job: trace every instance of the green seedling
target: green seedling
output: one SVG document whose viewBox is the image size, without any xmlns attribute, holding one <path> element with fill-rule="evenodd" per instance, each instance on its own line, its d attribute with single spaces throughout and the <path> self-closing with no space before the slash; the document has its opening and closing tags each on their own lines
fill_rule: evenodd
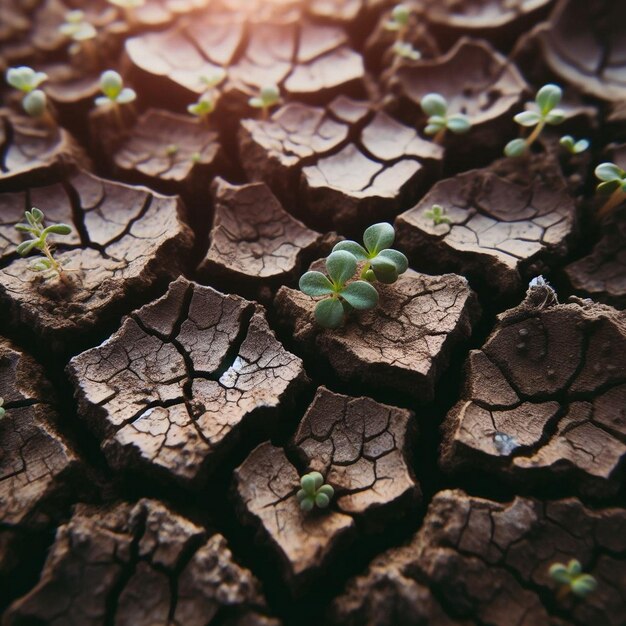
<svg viewBox="0 0 626 626">
<path fill-rule="evenodd" d="M 6 411 L 3 407 L 4 403 L 4 399 L 1 397 L 0 398 L 0 418 L 4 417 L 6 413 Z"/>
<path fill-rule="evenodd" d="M 580 154 L 588 149 L 591 143 L 586 139 L 581 139 L 577 141 L 570 135 L 565 135 L 559 139 L 560 145 L 571 154 L 574 155 Z"/>
<path fill-rule="evenodd" d="M 94 39 L 97 34 L 95 27 L 86 19 L 84 11 L 78 9 L 70 11 L 65 14 L 65 22 L 59 28 L 60 33 L 77 43 L 79 43 Z"/>
<path fill-rule="evenodd" d="M 206 121 L 215 108 L 215 101 L 208 94 L 204 94 L 199 98 L 197 102 L 187 106 L 187 111 L 192 115 L 196 117 L 202 121 Z"/>
<path fill-rule="evenodd" d="M 6 80 L 8 84 L 22 93 L 22 106 L 25 112 L 30 116 L 36 118 L 43 118 L 47 113 L 47 98 L 45 92 L 38 87 L 49 78 L 44 72 L 37 72 L 30 67 L 26 66 L 22 66 L 7 69 Z"/>
<path fill-rule="evenodd" d="M 397 57 L 403 58 L 409 60 L 419 60 L 421 57 L 421 53 L 416 49 L 410 43 L 401 41 L 396 41 L 393 46 L 393 50 Z"/>
<path fill-rule="evenodd" d="M 249 99 L 248 104 L 254 108 L 261 109 L 263 119 L 267 119 L 269 115 L 269 110 L 280 102 L 280 89 L 275 85 L 274 85 L 264 87 L 260 90 L 259 95 Z"/>
<path fill-rule="evenodd" d="M 39 209 L 34 207 L 29 211 L 25 212 L 26 223 L 19 223 L 14 227 L 20 232 L 29 234 L 31 238 L 19 244 L 16 250 L 19 255 L 25 257 L 34 249 L 45 257 L 35 262 L 30 268 L 34 271 L 47 271 L 57 275 L 60 279 L 64 279 L 64 270 L 60 262 L 53 257 L 52 250 L 52 244 L 48 239 L 50 235 L 69 235 L 72 231 L 71 227 L 65 224 L 54 224 L 44 228 L 45 214 Z"/>
<path fill-rule="evenodd" d="M 434 204 L 430 210 L 426 210 L 424 214 L 427 219 L 432 219 L 434 226 L 437 226 L 441 224 L 450 224 L 450 220 L 445 214 L 445 209 L 440 205 Z"/>
<path fill-rule="evenodd" d="M 301 509 L 306 512 L 310 511 L 316 506 L 322 509 L 327 508 L 334 495 L 334 490 L 332 486 L 324 483 L 324 479 L 321 473 L 314 471 L 302 476 L 300 480 L 301 488 L 297 493 L 297 498 Z"/>
<path fill-rule="evenodd" d="M 176 144 L 171 144 L 167 146 L 166 147 L 164 151 L 165 152 L 165 156 L 171 159 L 176 156 L 176 155 L 179 151 L 179 146 Z"/>
<path fill-rule="evenodd" d="M 626 172 L 615 164 L 610 162 L 606 162 L 597 166 L 594 173 L 597 178 L 601 181 L 596 188 L 597 192 L 604 194 L 611 193 L 605 204 L 598 210 L 598 215 L 602 217 L 612 212 L 619 205 L 626 200 Z"/>
<path fill-rule="evenodd" d="M 190 159 L 194 164 L 200 162 L 202 158 L 201 154 L 199 152 L 195 152 L 191 154 Z"/>
<path fill-rule="evenodd" d="M 509 157 L 518 157 L 526 154 L 530 147 L 537 139 L 546 125 L 557 125 L 563 122 L 566 116 L 562 109 L 556 108 L 562 97 L 562 91 L 559 86 L 552 84 L 546 84 L 539 89 L 535 97 L 535 102 L 526 104 L 527 110 L 515 115 L 513 120 L 519 125 L 533 129 L 528 137 L 515 139 L 507 143 L 504 150 L 504 154 Z"/>
<path fill-rule="evenodd" d="M 592 575 L 583 573 L 581 563 L 575 559 L 571 559 L 567 565 L 560 563 L 555 563 L 550 566 L 549 571 L 550 577 L 561 586 L 560 595 L 566 595 L 572 593 L 577 596 L 584 598 L 596 589 L 598 584 L 596 579 Z"/>
<path fill-rule="evenodd" d="M 359 278 L 372 282 L 376 280 L 385 284 L 391 284 L 397 281 L 398 277 L 408 269 L 408 260 L 404 254 L 391 248 L 395 238 L 395 231 L 391 224 L 382 222 L 371 226 L 366 229 L 363 236 L 364 247 L 354 241 L 347 240 L 340 242 L 334 246 L 333 253 L 340 251 L 350 252 L 358 262 L 364 262 Z"/>
<path fill-rule="evenodd" d="M 136 93 L 132 88 L 124 87 L 123 79 L 119 73 L 113 70 L 105 70 L 100 77 L 100 89 L 104 95 L 96 98 L 95 103 L 98 106 L 112 106 L 117 107 L 118 105 L 132 103 L 136 98 Z"/>
<path fill-rule="evenodd" d="M 385 22 L 384 27 L 387 30 L 395 33 L 395 42 L 392 49 L 394 53 L 397 57 L 411 60 L 417 60 L 421 58 L 421 53 L 405 40 L 408 30 L 411 14 L 411 10 L 406 5 L 400 4 L 395 6 L 391 13 L 390 19 Z"/>
<path fill-rule="evenodd" d="M 447 129 L 456 134 L 462 134 L 468 132 L 471 127 L 471 122 L 466 114 L 461 113 L 451 114 L 448 113 L 448 104 L 445 98 L 441 95 L 437 93 L 429 93 L 422 97 L 420 104 L 424 113 L 429 116 L 424 131 L 425 135 L 434 136 L 433 139 L 438 144 L 442 143 L 444 137 Z"/>
<path fill-rule="evenodd" d="M 326 269 L 329 277 L 318 271 L 308 271 L 300 278 L 299 285 L 300 289 L 306 294 L 313 297 L 325 296 L 317 303 L 315 309 L 315 319 L 323 328 L 337 328 L 342 324 L 346 312 L 352 309 L 361 310 L 373 309 L 378 303 L 378 292 L 370 283 L 364 280 L 356 280 L 348 283 L 356 273 L 357 267 L 357 260 L 350 252 L 339 250 L 331 253 L 326 260 Z"/>
</svg>

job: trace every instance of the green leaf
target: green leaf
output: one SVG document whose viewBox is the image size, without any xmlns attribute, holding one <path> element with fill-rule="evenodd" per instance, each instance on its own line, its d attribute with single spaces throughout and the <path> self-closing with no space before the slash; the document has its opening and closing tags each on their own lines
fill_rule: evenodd
<svg viewBox="0 0 626 626">
<path fill-rule="evenodd" d="M 443 117 L 445 117 L 447 113 L 447 109 L 448 105 L 446 99 L 441 94 L 435 93 L 428 93 L 421 98 L 420 105 L 425 114 L 431 116 L 437 115 Z"/>
<path fill-rule="evenodd" d="M 575 154 L 579 154 L 585 151 L 589 148 L 590 144 L 589 140 L 584 139 L 580 139 L 574 144 L 573 149 L 573 150 Z"/>
<path fill-rule="evenodd" d="M 325 275 L 320 272 L 314 271 L 307 272 L 300 278 L 299 285 L 300 290 L 306 294 L 313 297 L 327 295 L 333 293 L 333 285 Z"/>
<path fill-rule="evenodd" d="M 571 589 L 574 594 L 581 597 L 584 597 L 593 591 L 597 588 L 598 584 L 595 578 L 588 574 L 582 574 L 572 581 L 570 584 Z"/>
<path fill-rule="evenodd" d="M 321 473 L 316 471 L 314 471 L 309 473 L 309 475 L 313 477 L 314 481 L 315 488 L 316 490 L 320 488 L 323 484 L 324 479 Z"/>
<path fill-rule="evenodd" d="M 300 509 L 306 512 L 310 512 L 314 507 L 314 501 L 312 497 L 307 497 L 300 502 Z"/>
<path fill-rule="evenodd" d="M 30 213 L 36 223 L 40 224 L 44 222 L 45 217 L 43 212 L 39 209 L 33 206 L 30 212 Z"/>
<path fill-rule="evenodd" d="M 334 488 L 330 485 L 326 484 L 319 487 L 318 492 L 318 493 L 322 493 L 326 494 L 331 499 L 334 495 Z"/>
<path fill-rule="evenodd" d="M 551 565 L 549 569 L 549 574 L 552 579 L 561 584 L 569 584 L 570 578 L 569 573 L 565 565 L 560 563 L 556 563 Z"/>
<path fill-rule="evenodd" d="M 304 499 L 307 498 L 307 494 L 305 490 L 303 489 L 299 489 L 296 495 L 299 502 L 300 502 Z"/>
<path fill-rule="evenodd" d="M 408 268 L 409 263 L 407 257 L 402 253 L 396 250 L 392 249 L 381 250 L 377 258 L 382 258 L 386 259 L 390 261 L 395 265 L 397 273 L 400 274 L 404 273 Z"/>
<path fill-rule="evenodd" d="M 374 308 L 377 305 L 379 296 L 377 290 L 368 282 L 362 280 L 358 280 L 349 284 L 342 290 L 341 295 L 355 310 L 366 310 Z"/>
<path fill-rule="evenodd" d="M 19 223 L 14 226 L 14 228 L 20 232 L 30 233 L 34 233 L 36 229 L 35 229 L 28 225 L 27 224 Z"/>
<path fill-rule="evenodd" d="M 376 280 L 376 276 L 372 269 L 368 269 L 364 276 L 364 278 L 369 282 L 373 282 Z"/>
<path fill-rule="evenodd" d="M 71 234 L 72 229 L 69 225 L 60 223 L 46 227 L 42 233 L 43 237 L 48 234 L 67 235 Z"/>
<path fill-rule="evenodd" d="M 523 126 L 528 127 L 536 126 L 542 119 L 539 113 L 532 111 L 525 111 L 515 115 L 513 119 L 517 123 Z"/>
<path fill-rule="evenodd" d="M 594 171 L 595 175 L 599 180 L 604 181 L 618 181 L 626 176 L 625 172 L 615 164 L 610 162 L 606 162 L 597 166 Z"/>
<path fill-rule="evenodd" d="M 5 416 L 6 412 L 4 408 L 0 407 L 0 418 L 3 418 Z"/>
<path fill-rule="evenodd" d="M 36 118 L 40 117 L 45 113 L 47 105 L 47 99 L 46 95 L 42 90 L 36 89 L 26 94 L 22 101 L 22 106 L 25 112 L 30 116 Z"/>
<path fill-rule="evenodd" d="M 29 254 L 36 245 L 39 240 L 32 240 L 26 241 L 21 243 L 17 246 L 16 251 L 20 256 L 25 256 Z"/>
<path fill-rule="evenodd" d="M 405 5 L 400 4 L 396 5 L 392 11 L 392 17 L 395 22 L 402 26 L 407 26 L 410 16 L 410 9 Z"/>
<path fill-rule="evenodd" d="M 428 124 L 424 129 L 424 133 L 429 136 L 431 136 L 435 135 L 442 130 L 445 126 L 444 124 Z"/>
<path fill-rule="evenodd" d="M 16 89 L 25 93 L 29 93 L 35 89 L 49 77 L 43 72 L 36 72 L 31 67 L 25 66 L 19 66 L 21 67 L 10 68 L 7 70 L 6 77 L 7 83 Z"/>
<path fill-rule="evenodd" d="M 392 246 L 395 238 L 395 231 L 392 225 L 386 222 L 380 222 L 369 227 L 364 231 L 363 240 L 370 257 L 375 255 L 382 250 Z"/>
<path fill-rule="evenodd" d="M 333 252 L 341 250 L 346 251 L 352 254 L 357 260 L 362 261 L 367 260 L 368 256 L 367 252 L 361 245 L 354 241 L 347 240 L 339 242 L 335 245 L 332 251 Z"/>
<path fill-rule="evenodd" d="M 323 509 L 328 507 L 330 503 L 330 498 L 324 493 L 319 492 L 315 497 L 315 503 L 318 507 Z"/>
<path fill-rule="evenodd" d="M 318 302 L 315 309 L 315 319 L 322 327 L 331 329 L 339 327 L 343 321 L 344 315 L 344 308 L 341 302 L 335 298 L 330 298 Z"/>
<path fill-rule="evenodd" d="M 391 261 L 379 255 L 371 261 L 372 267 L 377 279 L 384 284 L 393 284 L 398 278 L 398 273 L 395 264 Z"/>
<path fill-rule="evenodd" d="M 136 92 L 130 88 L 126 87 L 121 90 L 115 101 L 120 104 L 124 104 L 129 103 L 137 99 Z"/>
<path fill-rule="evenodd" d="M 582 573 L 582 565 L 577 559 L 573 559 L 569 561 L 567 567 L 568 573 L 572 576 L 576 576 Z"/>
<path fill-rule="evenodd" d="M 596 188 L 596 192 L 603 194 L 609 194 L 614 192 L 620 185 L 619 180 L 608 180 L 605 182 L 599 184 Z"/>
<path fill-rule="evenodd" d="M 565 135 L 560 138 L 559 142 L 561 146 L 568 150 L 569 152 L 574 153 L 574 138 L 570 135 Z"/>
<path fill-rule="evenodd" d="M 32 269 L 35 271 L 44 271 L 52 268 L 52 266 L 51 262 L 47 259 L 40 259 L 32 265 Z"/>
<path fill-rule="evenodd" d="M 547 124 L 553 125 L 557 125 L 562 123 L 565 119 L 565 112 L 560 109 L 555 109 L 547 114 L 546 113 L 545 120 Z"/>
<path fill-rule="evenodd" d="M 120 74 L 113 70 L 107 70 L 100 75 L 100 88 L 103 94 L 111 101 L 115 101 L 122 90 L 123 86 L 123 80 Z"/>
<path fill-rule="evenodd" d="M 342 286 L 354 275 L 357 267 L 357 260 L 350 252 L 339 250 L 330 254 L 326 260 L 326 267 L 328 274 L 335 285 Z"/>
<path fill-rule="evenodd" d="M 519 138 L 511 141 L 507 143 L 504 149 L 504 154 L 509 157 L 518 157 L 523 155 L 526 151 L 527 147 L 526 143 L 523 139 Z"/>
<path fill-rule="evenodd" d="M 269 107 L 274 105 L 278 103 L 280 96 L 280 92 L 279 88 L 275 85 L 270 85 L 262 88 L 260 92 L 260 98 L 264 106 Z"/>
<path fill-rule="evenodd" d="M 466 115 L 458 113 L 460 114 L 453 114 L 447 119 L 446 126 L 451 131 L 456 134 L 462 134 L 468 132 L 471 128 L 471 123 L 469 119 Z"/>
<path fill-rule="evenodd" d="M 316 489 L 314 477 L 310 474 L 306 474 L 301 477 L 300 483 L 302 488 L 307 495 L 314 494 Z"/>
<path fill-rule="evenodd" d="M 249 106 L 253 107 L 254 108 L 263 108 L 264 104 L 262 100 L 258 97 L 251 97 L 248 102 Z"/>
<path fill-rule="evenodd" d="M 538 90 L 535 99 L 536 104 L 537 104 L 542 115 L 545 116 L 557 106 L 561 100 L 562 96 L 562 91 L 560 87 L 554 84 L 546 84 Z"/>
</svg>

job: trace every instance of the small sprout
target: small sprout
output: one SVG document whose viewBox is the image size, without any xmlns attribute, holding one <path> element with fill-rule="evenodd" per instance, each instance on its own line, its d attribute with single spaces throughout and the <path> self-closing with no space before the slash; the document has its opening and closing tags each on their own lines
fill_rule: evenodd
<svg viewBox="0 0 626 626">
<path fill-rule="evenodd" d="M 122 77 L 119 73 L 113 70 L 107 70 L 101 74 L 100 81 L 100 88 L 104 96 L 97 97 L 94 103 L 98 106 L 115 105 L 131 103 L 136 99 L 136 92 L 132 89 L 124 86 Z"/>
<path fill-rule="evenodd" d="M 169 144 L 165 149 L 165 155 L 169 158 L 173 158 L 179 151 L 179 146 L 176 144 Z"/>
<path fill-rule="evenodd" d="M 301 509 L 306 512 L 310 511 L 316 506 L 322 509 L 327 508 L 334 495 L 334 490 L 332 486 L 324 483 L 324 479 L 321 473 L 313 471 L 302 476 L 300 482 L 301 488 L 297 493 L 297 498 Z"/>
<path fill-rule="evenodd" d="M 340 242 L 334 246 L 333 253 L 337 251 L 346 251 L 350 253 L 359 261 L 366 262 L 361 271 L 360 278 L 371 282 L 375 280 L 387 284 L 391 284 L 397 281 L 398 277 L 408 269 L 408 260 L 404 254 L 391 248 L 395 238 L 395 231 L 391 224 L 383 222 L 371 226 L 366 229 L 363 236 L 364 247 L 356 242 L 348 240 Z"/>
<path fill-rule="evenodd" d="M 565 135 L 559 139 L 560 145 L 566 149 L 570 154 L 574 155 L 579 154 L 585 151 L 589 148 L 590 142 L 586 139 L 581 139 L 577 141 L 570 135 Z"/>
<path fill-rule="evenodd" d="M 394 43 L 393 50 L 398 57 L 403 58 L 410 60 L 419 60 L 421 57 L 421 53 L 416 49 L 410 43 L 401 41 L 397 41 Z"/>
<path fill-rule="evenodd" d="M 626 199 L 626 172 L 615 164 L 610 162 L 606 162 L 597 166 L 594 173 L 597 178 L 601 181 L 596 188 L 597 192 L 604 194 L 610 193 L 611 194 L 605 203 L 598 211 L 598 216 L 603 216 L 610 213 Z"/>
<path fill-rule="evenodd" d="M 314 271 L 307 272 L 300 278 L 299 285 L 300 290 L 311 297 L 327 296 L 317 303 L 315 310 L 315 319 L 323 328 L 337 328 L 342 324 L 346 310 L 354 309 L 359 310 L 366 310 L 374 308 L 378 301 L 378 293 L 372 285 L 364 280 L 357 280 L 347 283 L 354 275 L 357 269 L 357 260 L 350 252 L 339 250 L 331 253 L 326 260 L 326 269 L 329 277 L 320 272 Z"/>
<path fill-rule="evenodd" d="M 435 93 L 429 93 L 422 97 L 420 104 L 424 113 L 429 116 L 424 131 L 428 136 L 434 136 L 434 141 L 439 144 L 443 139 L 447 129 L 456 134 L 462 134 L 468 132 L 471 127 L 471 123 L 468 117 L 462 113 L 448 115 L 448 104 L 446 100 L 442 95 Z"/>
<path fill-rule="evenodd" d="M 191 154 L 190 158 L 193 163 L 198 163 L 200 162 L 202 157 L 200 153 L 199 152 L 195 152 Z"/>
<path fill-rule="evenodd" d="M 221 83 L 227 77 L 227 72 L 223 68 L 217 67 L 211 74 L 206 75 L 202 75 L 199 77 L 199 81 L 207 91 L 213 89 Z"/>
<path fill-rule="evenodd" d="M 520 138 L 512 140 L 505 146 L 504 154 L 509 157 L 518 157 L 525 154 L 538 137 L 546 125 L 558 125 L 564 121 L 565 115 L 563 110 L 556 108 L 562 97 L 562 91 L 559 86 L 552 84 L 546 84 L 537 91 L 534 103 L 526 103 L 527 110 L 515 115 L 513 120 L 523 127 L 534 127 L 530 135 L 524 139 Z"/>
<path fill-rule="evenodd" d="M 28 93 L 23 97 L 22 104 L 24 111 L 30 116 L 36 118 L 42 117 L 46 114 L 47 108 L 47 96 L 43 90 L 37 89 Z"/>
<path fill-rule="evenodd" d="M 406 30 L 410 17 L 410 9 L 406 5 L 400 4 L 395 6 L 391 13 L 391 18 L 385 22 L 384 27 L 387 30 L 396 32 Z"/>
<path fill-rule="evenodd" d="M 201 96 L 197 102 L 187 106 L 187 111 L 192 115 L 199 118 L 201 120 L 206 120 L 210 114 L 215 110 L 215 103 L 213 99 L 206 94 Z"/>
<path fill-rule="evenodd" d="M 424 214 L 427 219 L 432 219 L 434 226 L 437 226 L 441 224 L 448 224 L 452 222 L 445 214 L 445 209 L 440 205 L 434 204 L 430 210 L 426 210 Z"/>
<path fill-rule="evenodd" d="M 65 224 L 54 224 L 44 228 L 44 223 L 45 217 L 43 213 L 40 209 L 34 207 L 29 211 L 25 212 L 26 223 L 17 224 L 15 228 L 20 232 L 29 234 L 32 238 L 19 244 L 16 250 L 20 256 L 26 256 L 34 249 L 38 250 L 45 258 L 39 260 L 30 267 L 35 271 L 53 271 L 59 278 L 63 278 L 64 272 L 60 262 L 53 258 L 51 244 L 48 240 L 48 237 L 53 234 L 60 235 L 69 235 L 72 231 L 71 227 Z"/>
<path fill-rule="evenodd" d="M 4 403 L 4 400 L 1 396 L 0 398 L 0 418 L 4 417 L 5 413 L 6 415 L 6 411 L 3 407 Z"/>
<path fill-rule="evenodd" d="M 555 563 L 550 566 L 549 570 L 549 574 L 552 579 L 559 584 L 566 594 L 570 592 L 577 596 L 584 598 L 596 589 L 598 584 L 596 579 L 592 575 L 583 573 L 581 563 L 575 559 L 571 559 L 567 565 L 560 563 Z"/>
<path fill-rule="evenodd" d="M 248 102 L 251 107 L 261 109 L 264 120 L 268 117 L 269 109 L 279 103 L 280 99 L 280 89 L 275 85 L 271 85 L 262 88 L 260 91 L 258 96 L 250 98 Z"/>
<path fill-rule="evenodd" d="M 96 37 L 97 32 L 94 26 L 85 19 L 85 14 L 82 10 L 77 9 L 65 13 L 65 22 L 59 28 L 60 33 L 78 43 L 90 40 Z"/>
<path fill-rule="evenodd" d="M 18 90 L 23 92 L 24 94 L 28 94 L 38 88 L 49 77 L 43 72 L 37 72 L 30 67 L 26 66 L 19 66 L 21 67 L 8 68 L 6 75 L 6 79 L 8 84 Z"/>
</svg>

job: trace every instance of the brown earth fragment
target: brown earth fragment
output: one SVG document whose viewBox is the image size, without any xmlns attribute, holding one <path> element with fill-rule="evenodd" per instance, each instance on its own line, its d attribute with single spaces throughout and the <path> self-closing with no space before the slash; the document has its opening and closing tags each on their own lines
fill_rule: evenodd
<svg viewBox="0 0 626 626">
<path fill-rule="evenodd" d="M 626 371 L 623 355 L 626 350 L 626 314 L 607 306 L 573 298 L 566 304 L 558 304 L 539 288 L 531 288 L 522 305 L 499 316 L 498 324 L 481 349 L 472 351 L 466 364 L 465 387 L 462 396 L 445 419 L 441 463 L 446 471 L 493 471 L 529 488 L 558 484 L 589 498 L 599 499 L 616 493 L 624 479 L 620 466 L 626 456 Z"/>
<path fill-rule="evenodd" d="M 36 621 L 54 626 L 73 624 L 85 626 L 113 623 L 122 626 L 150 626 L 167 623 L 173 626 L 202 626 L 213 621 L 224 610 L 235 607 L 239 614 L 263 612 L 266 607 L 259 583 L 250 571 L 236 564 L 223 535 L 215 534 L 209 537 L 202 527 L 174 513 L 158 501 L 143 499 L 134 505 L 122 503 L 105 509 L 78 504 L 70 521 L 59 528 L 39 581 L 31 591 L 12 605 L 4 616 L 8 626 Z"/>
<path fill-rule="evenodd" d="M 321 243 L 322 235 L 309 229 L 285 211 L 279 201 L 264 183 L 233 185 L 218 177 L 211 186 L 215 213 L 208 252 L 198 268 L 199 275 L 207 281 L 241 293 L 260 296 L 260 291 L 269 288 L 274 289 L 283 284 L 294 281 L 301 272 L 302 258 L 310 255 Z"/>
<path fill-rule="evenodd" d="M 67 369 L 76 389 L 80 414 L 97 434 L 109 463 L 117 470 L 140 470 L 168 481 L 173 479 L 189 487 L 197 487 L 245 434 L 270 433 L 290 406 L 307 379 L 300 359 L 285 350 L 268 327 L 262 307 L 232 294 L 227 296 L 179 277 L 163 297 L 131 314 L 114 335 L 100 346 L 84 352 L 71 360 Z"/>
<path fill-rule="evenodd" d="M 478 623 L 496 626 L 558 624 L 619 626 L 626 610 L 626 596 L 623 583 L 626 572 L 624 565 L 626 514 L 619 508 L 587 509 L 575 498 L 544 503 L 520 497 L 506 504 L 469 496 L 460 491 L 442 491 L 432 500 L 422 527 L 408 545 L 387 551 L 374 560 L 366 573 L 350 580 L 344 594 L 333 603 L 332 623 L 348 626 L 427 626 L 467 626 Z M 559 599 L 557 586 L 547 572 L 554 562 L 566 563 L 571 559 L 579 559 L 584 570 L 598 579 L 598 589 L 583 600 L 568 595 Z"/>
<path fill-rule="evenodd" d="M 124 310 L 142 294 L 149 293 L 158 282 L 173 278 L 182 271 L 193 242 L 191 230 L 181 222 L 182 205 L 177 198 L 157 195 L 145 188 L 128 186 L 103 180 L 85 172 L 78 172 L 60 183 L 48 188 L 31 189 L 31 197 L 46 214 L 51 213 L 52 221 L 73 216 L 68 222 L 80 236 L 81 244 L 76 241 L 76 234 L 66 239 L 56 237 L 58 248 L 56 257 L 64 263 L 68 278 L 66 284 L 55 278 L 44 279 L 43 275 L 29 270 L 34 258 L 17 258 L 5 267 L 0 285 L 0 302 L 13 324 L 28 325 L 29 331 L 43 338 L 50 349 L 66 352 L 73 346 L 80 346 L 86 336 Z M 0 204 L 12 204 L 11 217 L 23 212 L 24 198 L 19 194 L 12 194 Z"/>
<path fill-rule="evenodd" d="M 347 320 L 343 327 L 335 330 L 325 330 L 316 324 L 313 313 L 316 301 L 297 290 L 283 287 L 278 291 L 275 302 L 280 324 L 311 358 L 327 360 L 335 375 L 341 380 L 350 382 L 369 389 L 368 393 L 387 391 L 399 392 L 422 403 L 429 403 L 433 397 L 435 384 L 445 370 L 454 347 L 469 338 L 472 327 L 480 314 L 477 299 L 464 278 L 451 274 L 440 276 L 430 276 L 409 270 L 392 285 L 378 285 L 380 300 L 376 309 L 356 314 Z"/>
</svg>

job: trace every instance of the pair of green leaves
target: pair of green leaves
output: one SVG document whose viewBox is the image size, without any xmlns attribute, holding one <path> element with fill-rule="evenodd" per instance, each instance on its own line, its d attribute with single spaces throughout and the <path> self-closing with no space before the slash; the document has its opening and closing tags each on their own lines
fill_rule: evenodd
<svg viewBox="0 0 626 626">
<path fill-rule="evenodd" d="M 37 72 L 30 67 L 26 66 L 21 66 L 8 69 L 6 75 L 7 83 L 24 94 L 22 101 L 22 106 L 25 112 L 30 116 L 35 118 L 40 117 L 46 112 L 47 106 L 47 98 L 45 92 L 37 88 L 49 77 L 43 72 Z"/>
<path fill-rule="evenodd" d="M 440 205 L 434 204 L 431 209 L 424 211 L 425 218 L 432 219 L 434 225 L 437 226 L 441 224 L 448 224 L 452 221 L 445 214 L 445 209 Z"/>
<path fill-rule="evenodd" d="M 613 163 L 609 162 L 605 162 L 597 166 L 594 173 L 597 178 L 601 181 L 596 190 L 602 193 L 610 193 L 620 188 L 626 194 L 626 172 Z"/>
<path fill-rule="evenodd" d="M 391 19 L 387 20 L 384 25 L 384 29 L 391 31 L 400 31 L 406 28 L 408 25 L 410 17 L 410 10 L 406 5 L 400 4 L 395 6 L 391 13 Z"/>
<path fill-rule="evenodd" d="M 507 143 L 504 150 L 505 155 L 509 157 L 517 157 L 522 156 L 536 139 L 545 125 L 557 125 L 563 122 L 565 118 L 564 110 L 556 108 L 562 98 L 562 91 L 560 87 L 554 84 L 546 84 L 539 89 L 535 97 L 534 103 L 527 103 L 527 110 L 515 115 L 513 121 L 524 127 L 534 127 L 534 131 L 527 139 L 517 138 Z"/>
<path fill-rule="evenodd" d="M 100 88 L 104 96 L 97 97 L 94 104 L 101 106 L 113 104 L 126 104 L 132 102 L 136 99 L 136 92 L 132 89 L 124 86 L 123 80 L 120 74 L 113 70 L 107 70 L 101 74 L 100 81 Z"/>
<path fill-rule="evenodd" d="M 387 223 L 380 223 L 370 226 L 364 233 L 363 246 L 354 241 L 342 241 L 335 246 L 326 261 L 327 278 L 322 272 L 312 271 L 307 272 L 300 278 L 299 287 L 304 293 L 313 297 L 328 296 L 317 303 L 315 310 L 316 321 L 325 328 L 337 328 L 343 322 L 345 313 L 355 310 L 370 310 L 378 304 L 378 292 L 370 282 L 377 281 L 387 284 L 395 282 L 408 268 L 408 260 L 400 251 L 390 249 L 396 235 L 392 225 Z M 348 282 L 355 276 L 359 262 L 363 263 L 359 279 Z"/>
<path fill-rule="evenodd" d="M 279 103 L 280 99 L 280 89 L 275 85 L 264 86 L 260 91 L 259 95 L 249 99 L 249 105 L 254 108 L 265 110 L 265 111 Z"/>
<path fill-rule="evenodd" d="M 297 496 L 300 506 L 303 511 L 309 512 L 316 506 L 323 509 L 328 507 L 334 494 L 334 490 L 332 486 L 325 484 L 322 474 L 318 472 L 311 472 L 302 476 L 300 481 L 301 489 L 297 492 Z"/>
<path fill-rule="evenodd" d="M 16 230 L 21 232 L 30 234 L 32 238 L 19 244 L 16 250 L 19 255 L 24 256 L 28 255 L 33 249 L 43 250 L 46 246 L 48 236 L 52 234 L 61 235 L 69 235 L 72 230 L 70 226 L 61 223 L 52 225 L 44 228 L 43 224 L 45 217 L 43 213 L 40 209 L 34 207 L 29 211 L 25 211 L 25 218 L 27 223 L 20 223 L 15 226 Z M 40 269 L 49 269 L 48 260 L 43 258 L 40 262 L 45 264 Z"/>
<path fill-rule="evenodd" d="M 84 11 L 77 9 L 69 11 L 65 14 L 65 22 L 59 28 L 59 32 L 63 35 L 76 42 L 86 41 L 94 38 L 98 35 L 95 28 L 86 18 Z"/>
<path fill-rule="evenodd" d="M 428 115 L 427 124 L 424 130 L 425 135 L 435 135 L 447 129 L 456 134 L 462 134 L 468 132 L 471 127 L 471 123 L 466 114 L 459 113 L 448 115 L 448 102 L 441 94 L 435 93 L 429 93 L 422 97 L 420 103 L 423 112 Z"/>
<path fill-rule="evenodd" d="M 559 584 L 567 586 L 571 592 L 580 597 L 586 596 L 597 588 L 597 581 L 593 576 L 582 572 L 582 564 L 577 560 L 572 558 L 567 565 L 560 563 L 552 564 L 549 569 L 549 573 L 552 579 Z"/>
<path fill-rule="evenodd" d="M 560 138 L 559 142 L 561 146 L 567 150 L 570 154 L 574 155 L 579 154 L 585 151 L 589 148 L 590 142 L 586 139 L 581 139 L 577 141 L 570 135 L 565 135 Z"/>
</svg>

